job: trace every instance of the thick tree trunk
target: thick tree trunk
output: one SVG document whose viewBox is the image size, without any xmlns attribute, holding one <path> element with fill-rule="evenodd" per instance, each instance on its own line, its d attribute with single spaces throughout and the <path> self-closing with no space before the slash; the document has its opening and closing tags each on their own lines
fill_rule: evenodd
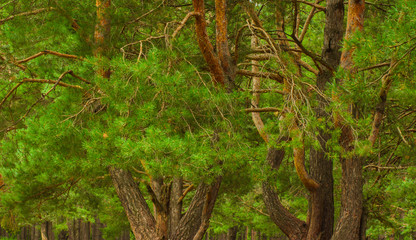
<svg viewBox="0 0 416 240">
<path fill-rule="evenodd" d="M 134 180 L 129 171 L 121 169 L 118 169 L 114 167 L 110 167 L 109 170 L 112 180 L 118 196 L 123 207 L 126 213 L 127 218 L 130 224 L 131 228 L 136 240 L 155 240 L 162 239 L 162 237 L 157 235 L 156 228 L 156 222 L 148 207 L 148 206 L 143 196 Z"/>
<path fill-rule="evenodd" d="M 95 219 L 95 223 L 93 223 L 91 227 L 92 231 L 92 240 L 103 240 L 101 229 L 104 227 L 104 224 L 100 222 L 100 220 L 97 216 Z"/>
<path fill-rule="evenodd" d="M 239 226 L 235 226 L 231 228 L 228 231 L 227 236 L 227 240 L 235 240 L 237 239 L 238 227 Z"/>
<path fill-rule="evenodd" d="M 182 218 L 177 228 L 174 236 L 171 240 L 198 240 L 202 239 L 207 229 L 209 224 L 209 220 L 211 216 L 212 212 L 222 180 L 222 177 L 218 177 L 215 182 L 210 185 L 204 183 L 200 183 L 186 213 Z"/>
<path fill-rule="evenodd" d="M 262 185 L 263 191 L 263 196 L 264 202 L 269 213 L 272 221 L 292 240 L 299 240 L 306 239 L 307 229 L 307 224 L 303 221 L 297 218 L 286 209 L 281 203 L 279 199 L 278 195 L 269 182 L 265 181 Z M 285 154 L 284 150 L 282 149 L 269 148 L 268 152 L 267 159 L 272 168 L 276 171 L 278 170 L 283 159 Z"/>
<path fill-rule="evenodd" d="M 196 24 L 196 31 L 199 47 L 205 60 L 207 63 L 214 81 L 217 84 L 225 84 L 225 75 L 223 70 L 221 66 L 219 58 L 215 55 L 213 47 L 210 41 L 206 30 L 205 9 L 204 4 L 204 0 L 193 0 L 194 11 L 199 14 L 195 16 Z"/>
<path fill-rule="evenodd" d="M 169 233 L 169 238 L 172 238 L 175 231 L 179 223 L 182 216 L 181 214 L 182 208 L 182 201 L 179 200 L 182 196 L 183 186 L 183 182 L 182 178 L 178 177 L 174 177 L 172 181 L 171 191 L 170 191 L 169 212 L 169 227 L 168 225 Z"/>
<path fill-rule="evenodd" d="M 309 213 L 309 227 L 307 239 L 312 240 L 316 239 L 329 240 L 333 234 L 334 216 L 333 179 L 332 171 L 334 166 L 327 156 L 327 150 L 326 146 L 330 136 L 324 133 L 321 129 L 317 137 L 320 144 L 320 149 L 311 149 L 310 160 L 311 177 L 320 183 L 320 188 L 311 194 Z M 340 61 L 341 53 L 340 51 L 344 28 L 343 22 L 344 16 L 344 6 L 342 0 L 327 0 L 326 15 L 326 22 L 324 32 L 324 42 L 322 50 L 322 59 L 333 69 L 324 68 L 318 73 L 317 80 L 317 86 L 320 91 L 324 92 L 326 89 L 326 84 L 333 78 L 333 70 L 338 68 Z M 315 110 L 316 117 L 329 120 L 330 115 L 324 111 L 328 104 L 324 99 L 318 95 L 319 105 Z"/>
<path fill-rule="evenodd" d="M 80 219 L 81 223 L 80 221 L 80 239 L 83 240 L 89 240 L 90 238 L 90 222 L 81 221 Z"/>
<path fill-rule="evenodd" d="M 165 239 L 169 238 L 168 237 L 168 222 L 169 194 L 170 194 L 169 190 L 169 186 L 165 184 L 162 177 L 158 178 L 152 178 L 152 185 L 151 189 L 148 189 L 151 193 L 153 195 L 152 199 L 154 203 L 154 207 L 155 211 L 154 216 L 155 216 L 156 224 L 157 235 L 161 236 Z"/>
<path fill-rule="evenodd" d="M 332 240 L 353 239 L 359 239 L 361 234 L 363 202 L 363 190 L 362 167 L 362 159 L 354 154 L 351 154 L 354 149 L 354 137 L 352 128 L 340 120 L 337 121 L 341 128 L 341 137 L 340 142 L 345 152 L 346 156 L 341 158 L 342 172 L 342 176 L 341 187 L 342 191 L 341 198 L 341 214 Z M 363 19 L 365 0 L 350 0 L 348 7 L 347 29 L 345 38 L 348 40 L 354 32 L 363 30 Z M 352 74 L 354 73 L 354 64 L 352 59 L 353 49 L 343 51 L 342 55 L 341 66 Z"/>
<path fill-rule="evenodd" d="M 215 0 L 216 25 L 216 42 L 217 52 L 219 57 L 220 63 L 224 73 L 225 77 L 226 85 L 230 90 L 234 88 L 234 79 L 236 74 L 236 70 L 234 65 L 229 51 L 227 33 L 227 23 L 228 23 L 226 15 L 226 0 Z"/>
</svg>

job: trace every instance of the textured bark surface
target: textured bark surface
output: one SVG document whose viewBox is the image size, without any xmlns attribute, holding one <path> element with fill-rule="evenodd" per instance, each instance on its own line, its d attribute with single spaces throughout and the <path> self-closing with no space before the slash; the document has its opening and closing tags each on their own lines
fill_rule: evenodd
<svg viewBox="0 0 416 240">
<path fill-rule="evenodd" d="M 215 55 L 213 47 L 210 41 L 206 30 L 205 9 L 203 0 L 193 0 L 193 4 L 194 10 L 199 15 L 195 15 L 196 25 L 196 32 L 197 36 L 198 44 L 203 56 L 209 67 L 212 76 L 215 83 L 220 84 L 225 84 L 225 77 L 224 72 L 221 66 L 219 58 Z"/>
<path fill-rule="evenodd" d="M 363 205 L 363 190 L 362 167 L 362 159 L 354 154 L 350 154 L 354 149 L 354 137 L 352 128 L 344 123 L 340 120 L 339 122 L 341 129 L 340 143 L 345 152 L 345 157 L 341 157 L 342 174 L 341 187 L 342 191 L 341 198 L 341 210 L 340 217 L 333 236 L 332 240 L 353 239 L 360 239 L 360 234 Z M 364 0 L 349 0 L 348 11 L 347 28 L 345 38 L 347 40 L 351 38 L 352 34 L 363 29 L 363 25 L 364 21 L 363 17 L 365 4 Z M 354 64 L 352 59 L 352 55 L 354 50 L 353 48 L 342 52 L 341 66 L 353 76 L 354 72 Z"/>
<path fill-rule="evenodd" d="M 291 239 L 295 240 L 295 239 L 299 240 L 306 239 L 307 230 L 307 226 L 305 222 L 297 218 L 286 209 L 282 204 L 279 199 L 278 195 L 269 182 L 265 181 L 262 185 L 264 202 L 269 213 L 272 221 Z M 285 153 L 283 149 L 269 148 L 268 152 L 267 159 L 272 168 L 277 171 L 284 157 Z"/>
<path fill-rule="evenodd" d="M 362 31 L 363 29 L 364 18 L 365 0 L 349 0 L 348 8 L 347 27 L 345 35 L 345 39 L 347 40 L 351 38 L 353 34 L 357 31 Z M 353 68 L 354 64 L 352 59 L 352 55 L 354 51 L 354 48 L 350 48 L 352 49 L 342 51 L 341 63 L 341 67 L 345 69 L 350 70 Z"/>
<path fill-rule="evenodd" d="M 222 68 L 224 72 L 226 84 L 229 89 L 234 89 L 234 79 L 236 74 L 236 70 L 234 65 L 232 61 L 232 58 L 229 51 L 227 33 L 227 28 L 226 5 L 226 0 L 215 0 L 216 25 L 216 43 L 217 51 Z"/>
<path fill-rule="evenodd" d="M 200 183 L 192 200 L 185 215 L 182 217 L 173 237 L 172 240 L 193 240 L 202 239 L 206 230 L 208 226 L 208 222 L 212 212 L 222 180 L 220 176 L 213 184 L 209 185 L 205 183 Z"/>
<path fill-rule="evenodd" d="M 306 239 L 307 231 L 308 230 L 306 222 L 302 221 L 289 212 L 281 203 L 276 192 L 273 188 L 268 182 L 264 182 L 262 186 L 264 202 L 272 220 L 291 240 L 301 240 Z"/>
<path fill-rule="evenodd" d="M 112 180 L 118 196 L 123 207 L 126 213 L 127 218 L 130 224 L 131 228 L 136 240 L 154 240 L 163 239 L 159 236 L 157 236 L 156 229 L 156 222 L 148 207 L 146 202 L 136 183 L 134 182 L 133 178 L 128 170 L 118 169 L 114 167 L 110 167 L 109 170 Z"/>
<path fill-rule="evenodd" d="M 176 229 L 179 224 L 181 217 L 182 205 L 182 201 L 178 201 L 182 196 L 183 186 L 183 182 L 182 178 L 178 177 L 174 177 L 172 181 L 171 191 L 170 191 L 169 212 L 169 227 L 168 225 L 169 233 L 169 237 L 172 238 L 174 233 Z"/>
<path fill-rule="evenodd" d="M 317 138 L 320 144 L 320 149 L 311 149 L 310 160 L 311 171 L 310 172 L 312 178 L 316 180 L 320 184 L 320 188 L 311 194 L 309 214 L 309 227 L 307 239 L 312 240 L 316 239 L 327 240 L 331 238 L 333 232 L 334 218 L 333 177 L 332 173 L 333 169 L 333 165 L 326 155 L 327 150 L 326 145 L 330 137 L 322 131 L 319 131 Z M 324 31 L 324 43 L 322 49 L 322 59 L 334 70 L 339 66 L 341 54 L 341 42 L 343 37 L 344 27 L 343 23 L 344 17 L 344 6 L 342 0 L 327 0 L 326 15 L 326 21 Z M 317 85 L 318 89 L 324 92 L 326 88 L 326 84 L 333 78 L 333 72 L 324 66 L 317 76 Z M 329 114 L 324 111 L 328 103 L 318 95 L 319 105 L 315 110 L 317 118 L 329 119 Z"/>
</svg>

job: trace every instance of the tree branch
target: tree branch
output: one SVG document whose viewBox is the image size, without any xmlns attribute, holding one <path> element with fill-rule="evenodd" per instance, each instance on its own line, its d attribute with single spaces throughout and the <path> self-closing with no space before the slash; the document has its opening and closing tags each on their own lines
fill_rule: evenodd
<svg viewBox="0 0 416 240">
<path fill-rule="evenodd" d="M 13 19 L 17 17 L 26 16 L 35 15 L 39 13 L 46 12 L 48 12 L 54 10 L 54 8 L 52 7 L 47 7 L 49 8 L 45 8 L 37 9 L 32 11 L 20 13 L 18 14 L 12 15 L 6 18 L 2 19 L 0 19 L 0 25 L 4 24 L 5 22 Z"/>
<path fill-rule="evenodd" d="M 248 70 L 238 69 L 236 72 L 237 74 L 251 77 L 255 77 L 266 78 L 275 80 L 280 83 L 283 83 L 283 78 L 281 75 L 273 73 L 269 73 L 259 72 L 256 73 Z"/>
</svg>

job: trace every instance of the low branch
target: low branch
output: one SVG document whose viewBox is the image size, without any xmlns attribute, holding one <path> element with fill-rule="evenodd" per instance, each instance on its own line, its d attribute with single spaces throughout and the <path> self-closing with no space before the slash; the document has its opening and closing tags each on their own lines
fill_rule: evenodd
<svg viewBox="0 0 416 240">
<path fill-rule="evenodd" d="M 53 51 L 49 50 L 44 50 L 34 55 L 22 60 L 17 61 L 16 63 L 20 64 L 25 63 L 38 57 L 44 55 L 48 54 L 57 56 L 72 59 L 83 60 L 83 58 L 75 55 L 66 54 Z"/>
<path fill-rule="evenodd" d="M 392 63 L 388 62 L 383 62 L 385 63 L 382 63 L 371 66 L 364 68 L 358 69 L 357 72 L 365 71 L 377 68 L 386 67 L 384 66 L 388 66 Z"/>
<path fill-rule="evenodd" d="M 18 14 L 12 15 L 6 18 L 2 19 L 0 19 L 0 25 L 4 24 L 4 23 L 17 17 L 26 16 L 35 15 L 39 13 L 46 12 L 53 10 L 55 9 L 52 7 L 47 7 L 49 8 L 45 8 L 37 9 L 32 11 L 20 13 Z"/>
<path fill-rule="evenodd" d="M 249 112 L 281 112 L 282 110 L 278 108 L 272 107 L 268 107 L 264 108 L 248 108 L 243 110 L 248 113 Z"/>
<path fill-rule="evenodd" d="M 43 83 L 52 84 L 56 84 L 60 86 L 73 88 L 80 89 L 84 89 L 81 86 L 77 85 L 72 85 L 61 82 L 55 81 L 57 80 L 41 79 L 30 79 L 26 78 L 22 80 L 22 83 L 29 82 Z"/>
<path fill-rule="evenodd" d="M 243 91 L 249 91 L 251 93 L 276 93 L 284 95 L 286 94 L 285 92 L 280 90 L 274 89 L 258 89 L 256 90 L 246 89 Z"/>
<path fill-rule="evenodd" d="M 332 67 L 326 62 L 318 55 L 306 49 L 296 36 L 292 34 L 291 36 L 294 41 L 298 47 L 302 50 L 302 52 L 311 58 L 312 58 L 313 61 L 321 63 L 324 66 L 328 69 L 333 72 L 334 70 L 334 68 Z"/>
<path fill-rule="evenodd" d="M 240 69 L 236 71 L 237 74 L 246 76 L 253 77 L 267 78 L 275 80 L 280 83 L 283 83 L 283 78 L 281 75 L 273 73 L 256 72 L 252 72 L 248 70 L 244 70 Z"/>
<path fill-rule="evenodd" d="M 182 196 L 179 198 L 177 204 L 178 202 L 178 204 L 182 202 L 185 197 L 194 187 L 194 186 L 192 183 L 184 192 Z"/>
<path fill-rule="evenodd" d="M 301 0 L 297 0 L 297 2 L 305 4 L 311 6 L 320 10 L 326 12 L 326 7 L 324 7 L 316 3 L 314 3 L 306 1 Z"/>
<path fill-rule="evenodd" d="M 200 13 L 196 12 L 189 12 L 185 17 L 180 23 L 180 24 L 177 28 L 173 33 L 171 37 L 173 40 L 179 32 L 185 25 L 187 21 L 188 21 L 190 17 L 198 15 L 200 15 Z"/>
</svg>

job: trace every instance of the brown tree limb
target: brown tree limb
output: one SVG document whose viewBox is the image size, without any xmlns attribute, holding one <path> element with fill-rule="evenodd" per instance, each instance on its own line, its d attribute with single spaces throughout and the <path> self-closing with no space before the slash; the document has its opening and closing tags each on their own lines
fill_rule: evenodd
<svg viewBox="0 0 416 240">
<path fill-rule="evenodd" d="M 66 87 L 80 89 L 84 89 L 81 86 L 77 85 L 72 85 L 64 83 L 59 81 L 59 82 L 55 80 L 43 79 L 34 79 L 24 78 L 22 81 L 22 83 L 31 82 L 39 83 L 56 84 L 60 86 Z"/>
<path fill-rule="evenodd" d="M 0 19 L 0 25 L 4 24 L 4 23 L 13 19 L 17 17 L 26 16 L 35 15 L 39 13 L 46 12 L 48 12 L 54 10 L 54 8 L 52 7 L 47 7 L 49 8 L 44 8 L 38 9 L 31 11 L 21 13 L 9 16 L 9 17 L 2 19 Z"/>
<path fill-rule="evenodd" d="M 181 197 L 179 198 L 177 203 L 179 203 L 177 204 L 181 203 L 186 196 L 190 191 L 194 189 L 195 186 L 192 184 L 188 186 L 185 190 Z"/>
<path fill-rule="evenodd" d="M 245 112 L 249 113 L 249 112 L 253 113 L 268 112 L 281 112 L 282 110 L 278 108 L 272 107 L 268 107 L 264 108 L 248 108 L 244 110 Z"/>
<path fill-rule="evenodd" d="M 216 45 L 217 51 L 221 66 L 223 70 L 225 78 L 225 82 L 229 90 L 233 89 L 235 87 L 234 80 L 236 73 L 235 74 L 236 67 L 232 60 L 228 45 L 227 26 L 228 23 L 226 13 L 226 0 L 215 0 L 215 5 L 216 27 Z"/>
<path fill-rule="evenodd" d="M 319 0 L 314 3 L 302 0 L 298 0 L 296 1 L 313 7 L 314 8 L 316 8 L 320 10 L 320 11 L 324 11 L 324 12 L 326 11 L 326 7 L 319 5 L 318 3 L 322 1 L 319 1 Z"/>
<path fill-rule="evenodd" d="M 308 56 L 315 62 L 317 62 L 321 64 L 331 71 L 334 71 L 334 68 L 329 64 L 321 58 L 321 57 L 314 53 L 306 49 L 296 36 L 295 36 L 292 34 L 291 36 L 294 41 L 299 48 L 301 49 L 304 54 Z"/>
<path fill-rule="evenodd" d="M 265 132 L 265 128 L 264 123 L 261 118 L 260 112 L 256 111 L 251 111 L 252 118 L 253 122 L 256 127 L 258 132 L 263 139 L 266 143 L 269 141 L 269 137 L 267 133 Z M 261 87 L 261 78 L 254 76 L 252 79 L 252 84 L 253 94 L 251 102 L 252 108 L 250 108 L 250 110 L 255 109 L 259 106 L 260 100 L 260 94 L 255 91 L 259 90 Z M 251 39 L 251 47 L 255 49 L 258 45 L 258 40 L 256 36 L 252 36 Z M 259 69 L 257 65 L 259 63 L 255 60 L 252 60 L 252 72 L 255 73 L 259 71 Z"/>
<path fill-rule="evenodd" d="M 196 25 L 196 31 L 198 44 L 204 58 L 207 63 L 209 68 L 215 84 L 219 84 L 224 85 L 225 83 L 225 75 L 223 70 L 221 66 L 219 58 L 215 55 L 213 47 L 210 41 L 206 30 L 205 9 L 204 4 L 204 0 L 193 0 L 194 12 L 199 13 L 195 15 Z"/>
<path fill-rule="evenodd" d="M 36 54 L 25 59 L 20 60 L 16 62 L 16 63 L 20 64 L 25 63 L 38 57 L 41 56 L 48 54 L 57 56 L 65 58 L 81 60 L 85 60 L 83 58 L 78 56 L 67 54 L 65 54 L 49 50 L 45 50 Z"/>
<path fill-rule="evenodd" d="M 259 72 L 255 73 L 251 71 L 248 70 L 238 69 L 236 73 L 240 75 L 242 75 L 251 77 L 255 77 L 266 78 L 275 80 L 280 83 L 283 83 L 283 78 L 281 75 L 273 73 L 269 73 Z"/>
<path fill-rule="evenodd" d="M 199 15 L 201 13 L 193 12 L 189 12 L 180 23 L 178 27 L 175 30 L 171 36 L 171 40 L 173 40 L 185 25 L 188 20 L 193 16 Z"/>
<path fill-rule="evenodd" d="M 390 66 L 391 64 L 391 62 L 385 62 L 383 63 L 382 63 L 371 66 L 359 69 L 356 71 L 358 72 L 370 70 L 377 68 L 385 67 L 386 66 Z"/>
</svg>

